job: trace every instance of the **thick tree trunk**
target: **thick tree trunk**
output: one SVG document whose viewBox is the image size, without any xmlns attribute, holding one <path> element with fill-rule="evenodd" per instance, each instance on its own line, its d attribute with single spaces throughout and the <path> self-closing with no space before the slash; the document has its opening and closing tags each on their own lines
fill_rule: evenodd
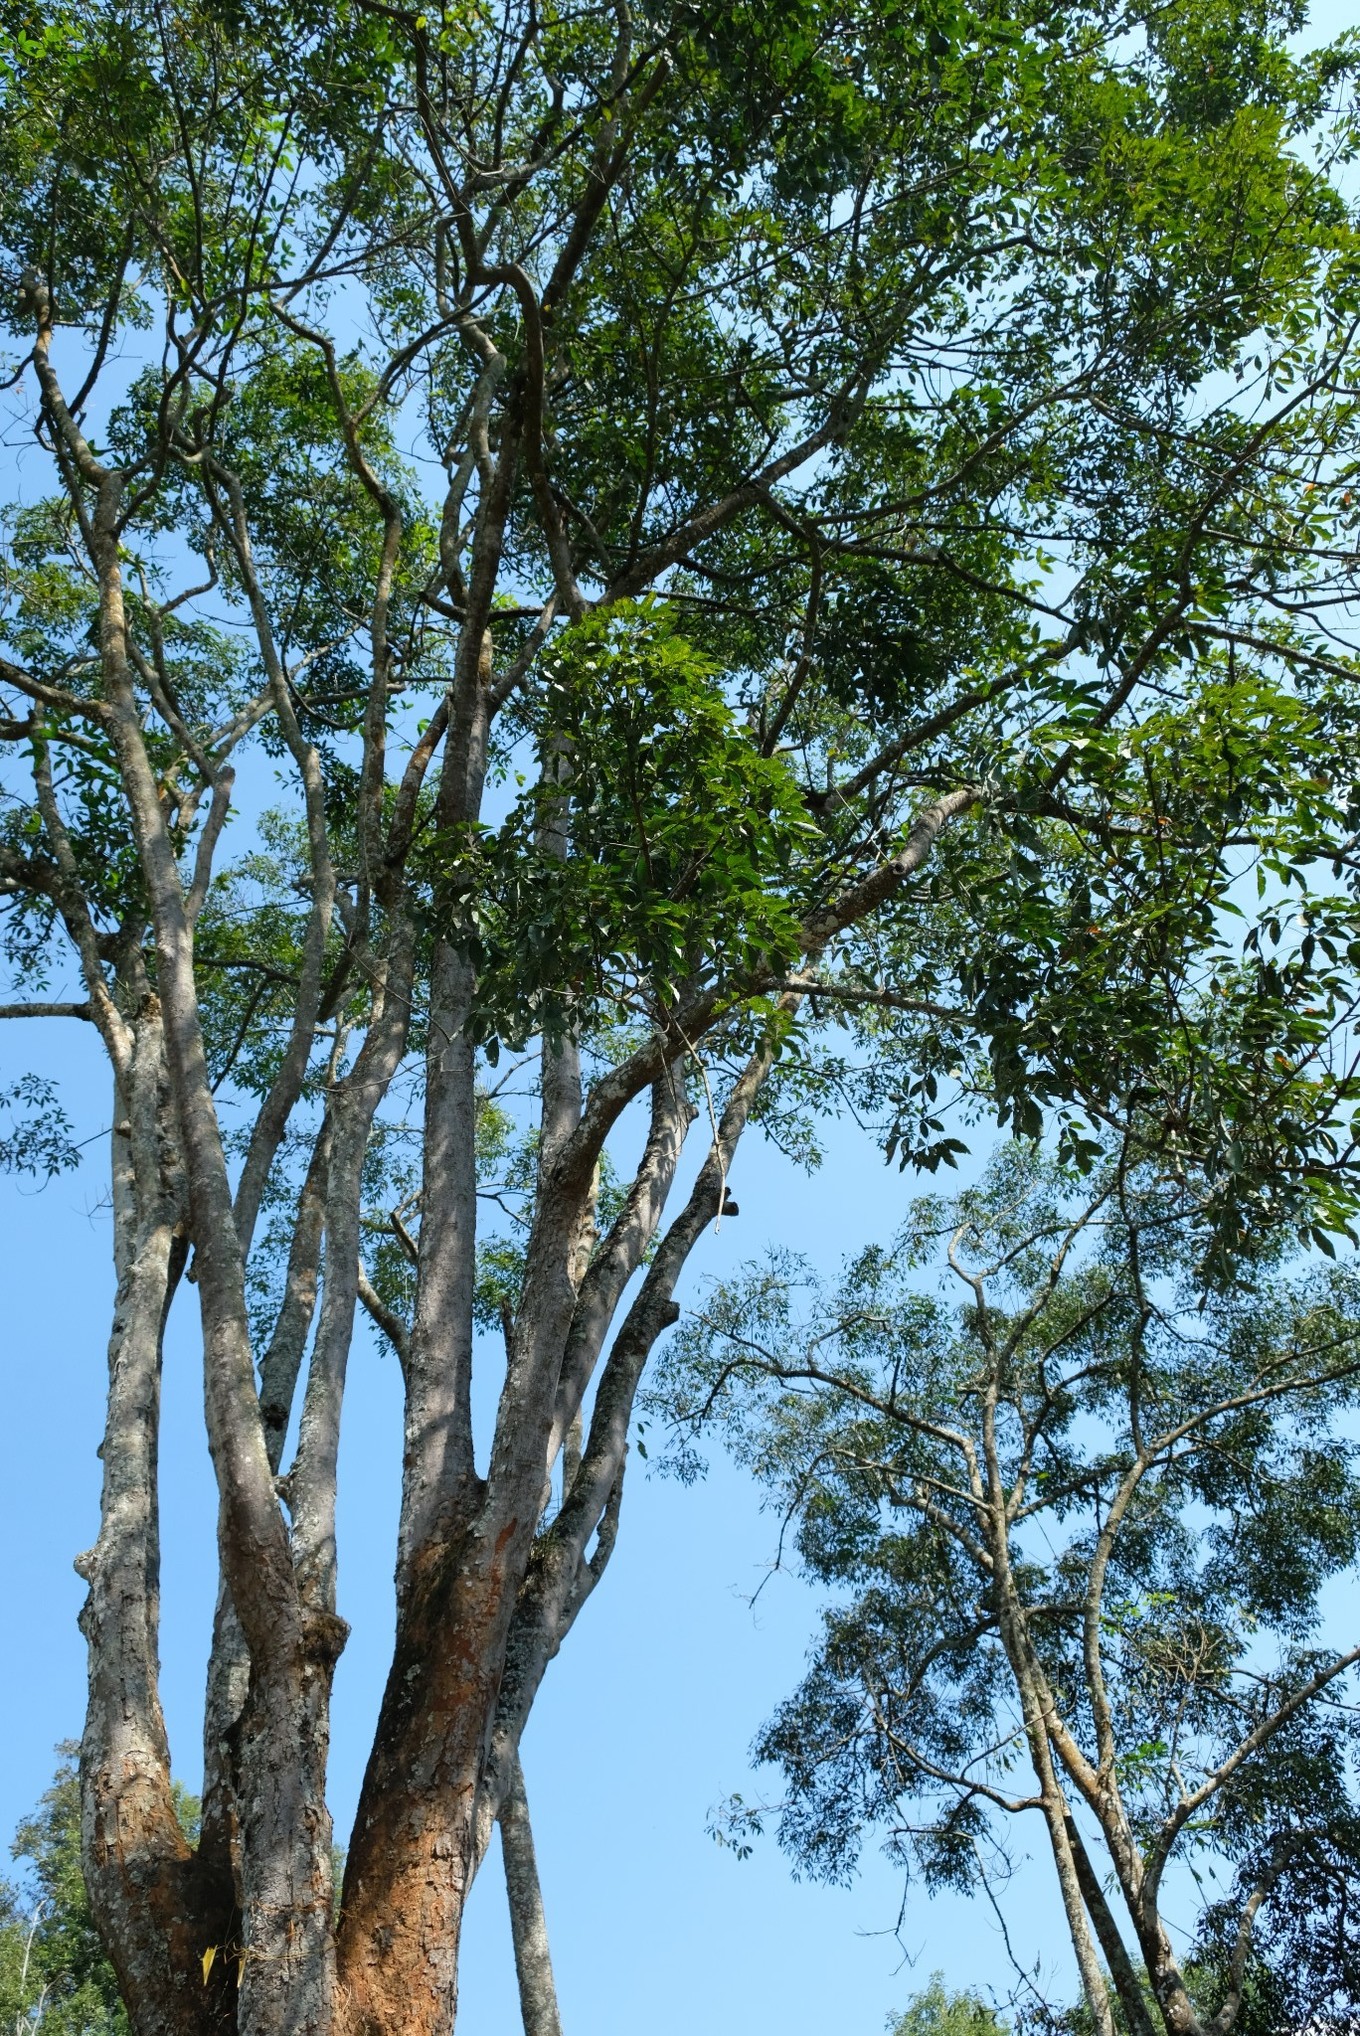
<svg viewBox="0 0 1360 2036">
<path fill-rule="evenodd" d="M 252 1666 L 251 1686 L 241 1724 L 242 1940 L 237 1960 L 240 2036 L 333 2036 L 334 1968 L 332 1929 L 331 1822 L 325 1799 L 330 1686 L 340 1637 L 320 1629 L 310 1636 L 307 1656 L 295 1675 L 261 1674 Z"/>
<path fill-rule="evenodd" d="M 361 1796 L 346 1867 L 338 1943 L 339 2029 L 347 2036 L 449 2036 L 456 2010 L 458 1955 L 463 1908 L 483 1850 L 478 1812 L 489 1737 L 514 1594 L 502 1548 L 474 1528 L 462 1548 L 448 1551 L 443 1575 L 434 1576 L 403 1618 Z"/>
</svg>

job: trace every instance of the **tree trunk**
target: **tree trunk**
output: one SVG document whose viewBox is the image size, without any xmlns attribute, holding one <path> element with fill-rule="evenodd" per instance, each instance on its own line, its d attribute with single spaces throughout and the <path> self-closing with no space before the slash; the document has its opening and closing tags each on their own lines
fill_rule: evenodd
<svg viewBox="0 0 1360 2036">
<path fill-rule="evenodd" d="M 157 1445 L 164 1318 L 185 1257 L 184 1192 L 164 1064 L 159 1008 L 149 996 L 134 1023 L 134 1050 L 128 1079 L 116 1090 L 112 1177 L 117 1296 L 109 1348 L 109 1400 L 102 1454 L 104 1471 L 99 1538 L 75 1566 L 90 1586 L 80 1623 L 89 1646 L 89 1696 L 81 1754 L 82 1862 L 93 1915 L 115 1964 L 137 2036 L 184 2036 L 234 2026 L 230 1979 L 224 1972 L 203 1980 L 202 1955 L 212 1939 L 210 1917 L 226 1928 L 231 1893 L 206 1878 L 178 1823 L 171 1786 L 169 1750 L 158 1692 L 159 1541 L 157 1495 Z"/>
<path fill-rule="evenodd" d="M 459 1942 L 464 1905 L 483 1850 L 478 1812 L 488 1743 L 514 1595 L 504 1547 L 475 1526 L 405 1610 L 364 1782 L 346 1867 L 338 1941 L 339 2029 L 347 2036 L 448 2036 L 455 2017 Z"/>
<path fill-rule="evenodd" d="M 562 2036 L 546 1923 L 522 1767 L 517 1754 L 512 1767 L 509 1785 L 501 1803 L 499 1820 L 524 2036 Z"/>
</svg>

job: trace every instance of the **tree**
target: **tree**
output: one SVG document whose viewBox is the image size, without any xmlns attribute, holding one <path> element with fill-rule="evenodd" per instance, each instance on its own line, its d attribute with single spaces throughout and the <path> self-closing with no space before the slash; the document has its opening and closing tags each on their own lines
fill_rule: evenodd
<svg viewBox="0 0 1360 2036">
<path fill-rule="evenodd" d="M 946 1989 L 942 1974 L 934 1973 L 927 1987 L 916 1995 L 900 2017 L 889 2021 L 890 2036 L 1006 2036 L 1006 2028 L 991 2008 L 977 1996 L 969 1993 L 951 1993 Z"/>
<path fill-rule="evenodd" d="M 1221 1249 L 1264 1207 L 1330 1234 L 1350 1208 L 1349 1090 L 1327 1044 L 1350 1002 L 1353 664 L 1326 628 L 1351 574 L 1355 241 L 1338 180 L 1352 144 L 1347 53 L 1292 58 L 1269 10 L 1216 1 L 1132 27 L 1123 8 L 824 4 L 456 8 L 77 0 L 52 12 L 4 0 L 3 248 L 17 393 L 49 478 L 15 493 L 5 549 L 3 892 L 15 1019 L 92 1024 L 111 1062 L 115 1302 L 100 1537 L 82 1559 L 91 1686 L 80 1768 L 89 1897 L 139 2035 L 380 2036 L 450 2027 L 462 1907 L 514 1774 L 525 1715 L 615 1545 L 635 1391 L 753 1118 L 801 1151 L 847 1092 L 911 1163 L 952 1158 L 941 1094 L 952 1082 L 1021 1125 L 1060 1103 L 1071 1150 L 1089 1152 L 1141 1083 L 1165 1088 L 1213 1186 Z M 401 1362 L 406 1412 L 394 1655 L 334 1924 L 325 1775 L 337 1613 L 334 1484 L 346 1363 L 361 1308 Z M 191 1851 L 175 1817 L 157 1678 L 156 1454 L 161 1331 L 186 1284 L 198 1305 L 222 1564 L 206 1702 L 202 1841 Z M 8 1161 L 42 1172 L 72 1143 L 55 1097 L 14 1087 Z M 1255 947 L 1220 935 L 1252 855 L 1270 875 Z M 1335 862 L 1338 895 L 1282 911 L 1280 893 L 1321 853 Z M 473 1355 L 499 1401 L 490 1454 L 473 1448 Z M 500 1055 L 529 1057 L 529 1116 L 508 1104 Z M 692 1123 L 707 1155 L 668 1209 Z M 478 1245 L 478 1193 L 511 1214 Z"/>
<path fill-rule="evenodd" d="M 22 1890 L 0 1884 L 0 2026 L 17 2036 L 41 2029 L 48 2036 L 126 2036 L 129 2026 L 114 1972 L 101 1943 L 88 1902 L 80 1861 L 80 1804 L 74 1745 L 65 1745 L 52 1786 L 45 1793 L 35 1813 L 19 1827 L 11 1850 L 16 1858 L 29 1864 L 28 1885 Z M 187 1839 L 196 1835 L 198 1804 L 184 1792 L 176 1791 L 175 1804 Z"/>
<path fill-rule="evenodd" d="M 1016 1819 L 1043 1824 L 1086 1999 L 1085 2026 L 1104 2035 L 1229 2036 L 1233 2030 L 1345 2027 L 1360 2007 L 1360 1770 L 1354 1694 L 1360 1647 L 1332 1646 L 1321 1629 L 1320 1595 L 1360 1558 L 1360 1471 L 1352 1415 L 1360 1389 L 1360 1283 L 1350 1267 L 1285 1276 L 1279 1240 L 1260 1235 L 1227 1287 L 1205 1286 L 1195 1183 L 1116 1163 L 1083 1184 L 1017 1143 L 953 1207 L 921 1206 L 894 1251 L 870 1247 L 829 1295 L 800 1270 L 778 1263 L 717 1291 L 669 1356 L 675 1415 L 691 1428 L 718 1420 L 778 1498 L 806 1572 L 835 1594 L 805 1681 L 767 1726 L 757 1749 L 788 1781 L 779 1834 L 798 1859 L 830 1876 L 850 1870 L 865 1830 L 884 1827 L 892 1853 L 930 1885 L 974 1885 Z M 926 1290 L 916 1270 L 944 1249 L 965 1305 L 953 1309 Z M 1164 1906 L 1169 1886 L 1181 1917 L 1199 1896 L 1199 1937 L 1189 1960 L 1174 1948 Z"/>
</svg>

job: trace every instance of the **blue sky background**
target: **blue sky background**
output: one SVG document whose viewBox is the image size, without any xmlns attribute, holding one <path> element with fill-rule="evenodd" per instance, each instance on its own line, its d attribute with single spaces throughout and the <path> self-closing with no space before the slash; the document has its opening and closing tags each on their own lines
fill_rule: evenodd
<svg viewBox="0 0 1360 2036">
<path fill-rule="evenodd" d="M 796 1884 L 770 1839 L 743 1862 L 705 1834 L 708 1809 L 734 1790 L 758 1795 L 746 1750 L 768 1712 L 798 1677 L 816 1610 L 792 1576 L 773 1576 L 754 1605 L 777 1535 L 746 1480 L 721 1462 L 691 1490 L 647 1474 L 634 1459 L 618 1548 L 606 1578 L 550 1672 L 525 1739 L 524 1756 L 567 2036 L 690 2036 L 695 2028 L 868 2036 L 938 1967 L 953 1982 L 1010 1991 L 1014 1975 L 986 1900 L 908 1898 L 896 1874 L 873 1854 L 848 1890 Z M 82 1169 L 46 1187 L 0 1179 L 1 1344 L 0 1511 L 6 1668 L 0 1680 L 0 1835 L 8 1834 L 51 1777 L 54 1742 L 80 1733 L 85 1653 L 75 1622 L 83 1591 L 70 1563 L 96 1534 L 105 1351 L 112 1293 L 105 1137 L 88 1144 Z M 390 1586 L 400 1459 L 400 1375 L 362 1331 L 349 1381 L 341 1467 L 341 1609 L 354 1628 L 337 1673 L 331 1799 L 341 1840 L 351 1819 L 391 1646 Z M 178 1774 L 197 1785 L 202 1681 L 212 1612 L 214 1491 L 201 1418 L 201 1372 L 192 1289 L 180 1293 L 167 1350 L 163 1447 L 163 1694 Z M 831 1128 L 823 1171 L 809 1180 L 754 1140 L 740 1151 L 732 1182 L 742 1213 L 695 1252 L 690 1287 L 779 1242 L 830 1268 L 841 1254 L 896 1230 L 915 1189 L 848 1124 Z M 519 2020 L 498 1860 L 493 1852 L 472 1896 L 465 1932 L 460 2036 L 514 2036 Z M 37 1023 L 4 1028 L 0 1082 L 28 1069 L 55 1077 L 81 1139 L 108 1125 L 108 1070 L 88 1027 Z M 1014 1948 L 1069 1996 L 1072 1982 L 1055 1921 L 1051 1868 L 1038 1852 L 1005 1897 Z M 1351 0 L 1314 9 L 1309 40 L 1355 25 Z"/>
</svg>

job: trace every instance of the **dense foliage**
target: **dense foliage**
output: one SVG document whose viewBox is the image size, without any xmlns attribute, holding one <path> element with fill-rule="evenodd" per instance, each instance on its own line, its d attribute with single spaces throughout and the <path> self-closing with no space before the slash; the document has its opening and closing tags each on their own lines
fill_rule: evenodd
<svg viewBox="0 0 1360 2036">
<path fill-rule="evenodd" d="M 926 1988 L 918 1992 L 900 2017 L 891 2018 L 888 2025 L 891 2036 L 1006 2036 L 1006 2025 L 985 2002 L 972 1993 L 955 1993 L 946 1988 L 941 1974 L 935 1973 Z"/>
<path fill-rule="evenodd" d="M 850 1108 L 903 1166 L 940 1167 L 988 1115 L 1092 1170 L 1119 1146 L 1199 1183 L 1198 1268 L 1219 1289 L 1264 1226 L 1334 1246 L 1356 1204 L 1357 667 L 1342 634 L 1357 565 L 1355 44 L 1299 54 L 1292 5 L 1202 0 L 1175 8 L 907 0 L 677 0 L 657 8 L 278 0 L 0 0 L 0 264 L 12 429 L 32 436 L 5 503 L 0 563 L 0 874 L 8 1022 L 92 1025 L 112 1065 L 115 1308 L 100 1536 L 82 1560 L 91 1690 L 81 1766 L 89 1894 L 140 2032 L 379 2036 L 451 2025 L 463 1900 L 516 1778 L 524 1718 L 615 1546 L 637 1386 L 752 1123 L 810 1159 L 820 1111 Z M 361 1309 L 401 1363 L 405 1430 L 394 1654 L 335 1923 L 325 1773 L 339 1616 L 335 1482 L 347 1362 Z M 187 1298 L 199 1308 L 222 1559 L 207 1685 L 202 1843 L 184 1844 L 158 1699 L 155 1477 L 161 1330 Z M 40 1173 L 65 1163 L 85 1129 L 21 1075 L 2 1089 L 4 1161 Z M 494 1437 L 479 1450 L 473 1403 L 496 1402 Z"/>
</svg>

